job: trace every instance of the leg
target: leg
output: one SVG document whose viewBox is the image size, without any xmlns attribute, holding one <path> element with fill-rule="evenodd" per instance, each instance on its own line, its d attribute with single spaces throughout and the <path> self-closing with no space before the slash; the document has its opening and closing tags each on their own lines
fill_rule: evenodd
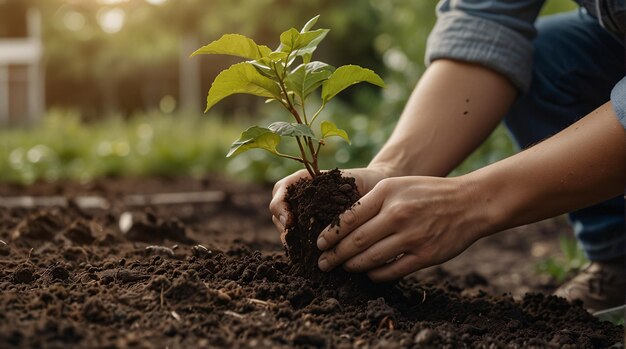
<svg viewBox="0 0 626 349">
<path fill-rule="evenodd" d="M 558 132 L 609 100 L 611 88 L 625 75 L 623 44 L 600 27 L 597 21 L 581 10 L 542 18 L 537 23 L 538 35 L 534 42 L 535 50 L 533 79 L 529 92 L 518 99 L 505 119 L 505 123 L 521 148 L 526 147 L 536 143 Z M 569 215 L 575 234 L 589 258 L 593 261 L 607 261 L 624 256 L 625 251 L 624 198 L 620 196 L 596 205 L 573 212 Z"/>
</svg>

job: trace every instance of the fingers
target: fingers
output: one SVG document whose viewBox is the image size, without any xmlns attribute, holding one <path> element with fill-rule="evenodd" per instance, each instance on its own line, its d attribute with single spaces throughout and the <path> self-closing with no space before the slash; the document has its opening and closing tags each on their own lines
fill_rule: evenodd
<svg viewBox="0 0 626 349">
<path fill-rule="evenodd" d="M 277 229 L 277 230 L 281 232 L 285 230 L 284 226 L 279 220 L 276 216 L 272 216 L 272 221 Z"/>
<path fill-rule="evenodd" d="M 302 178 L 306 178 L 310 177 L 306 170 L 301 170 L 293 174 L 282 179 L 275 184 L 272 194 L 273 196 L 269 206 L 270 211 L 273 215 L 272 220 L 279 231 L 283 231 L 287 225 L 290 218 L 289 209 L 287 204 L 285 201 L 285 197 L 287 193 L 287 187 Z"/>
<path fill-rule="evenodd" d="M 401 278 L 424 267 L 425 266 L 416 255 L 407 254 L 397 260 L 382 266 L 369 272 L 368 273 L 368 277 L 375 282 L 386 282 L 396 280 Z"/>
<path fill-rule="evenodd" d="M 343 268 L 349 272 L 365 272 L 385 265 L 407 252 L 407 244 L 404 238 L 399 234 L 393 234 L 375 243 L 364 251 L 351 258 L 343 264 Z"/>
<path fill-rule="evenodd" d="M 317 264 L 322 271 L 329 271 L 356 255 L 363 251 L 378 241 L 390 234 L 389 230 L 385 229 L 385 219 L 381 217 L 374 218 L 380 209 L 380 203 L 375 200 L 367 200 L 363 204 L 358 205 L 343 213 L 340 217 L 341 221 L 339 226 L 325 229 L 318 240 L 318 247 L 322 247 L 326 250 L 320 257 Z"/>
<path fill-rule="evenodd" d="M 325 228 L 320 234 L 317 241 L 317 245 L 320 250 L 325 251 L 331 248 L 354 230 L 359 227 L 372 218 L 377 215 L 382 204 L 382 199 L 374 195 L 366 195 L 354 205 L 339 216 L 340 221 L 338 225 Z M 365 238 L 362 234 L 367 234 L 365 231 L 352 238 L 360 241 Z"/>
<path fill-rule="evenodd" d="M 369 169 L 355 169 L 351 170 L 342 170 L 342 175 L 346 177 L 351 177 L 355 179 L 355 183 L 358 191 L 361 196 L 365 195 L 372 190 L 375 185 L 382 179 L 386 177 L 385 175 L 381 173 L 377 170 Z"/>
</svg>

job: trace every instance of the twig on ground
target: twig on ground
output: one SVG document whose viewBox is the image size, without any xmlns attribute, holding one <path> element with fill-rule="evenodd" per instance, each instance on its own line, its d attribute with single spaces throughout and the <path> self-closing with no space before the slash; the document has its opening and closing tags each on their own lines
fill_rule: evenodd
<svg viewBox="0 0 626 349">
<path fill-rule="evenodd" d="M 239 319 L 243 319 L 245 316 L 241 314 L 235 312 L 233 311 L 227 310 L 223 312 L 225 313 L 223 314 L 235 317 Z"/>
<path fill-rule="evenodd" d="M 160 291 L 160 307 L 163 308 L 164 306 L 164 288 L 165 287 L 161 286 Z"/>
<path fill-rule="evenodd" d="M 252 304 L 259 305 L 263 306 L 267 308 L 270 308 L 275 306 L 275 304 L 271 302 L 252 298 L 248 298 L 247 301 Z"/>
</svg>

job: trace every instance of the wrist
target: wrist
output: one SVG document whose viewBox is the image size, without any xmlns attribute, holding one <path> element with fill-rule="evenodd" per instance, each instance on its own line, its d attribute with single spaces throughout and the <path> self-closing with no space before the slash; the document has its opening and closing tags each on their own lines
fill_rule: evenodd
<svg viewBox="0 0 626 349">
<path fill-rule="evenodd" d="M 514 196 L 507 192 L 512 188 L 508 188 L 506 182 L 500 183 L 484 171 L 479 170 L 457 178 L 464 182 L 464 186 L 466 189 L 466 198 L 476 210 L 479 224 L 478 234 L 477 238 L 485 237 L 506 229 L 510 227 L 509 224 L 514 200 Z"/>
<path fill-rule="evenodd" d="M 381 162 L 376 162 L 372 161 L 366 168 L 377 172 L 384 178 L 400 177 L 404 175 L 403 171 L 399 168 L 393 164 L 389 163 Z"/>
</svg>

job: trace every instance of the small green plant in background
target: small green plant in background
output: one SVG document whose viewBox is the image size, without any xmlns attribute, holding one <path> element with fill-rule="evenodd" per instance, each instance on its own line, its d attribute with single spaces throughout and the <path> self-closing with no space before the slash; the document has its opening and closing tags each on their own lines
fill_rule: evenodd
<svg viewBox="0 0 626 349">
<path fill-rule="evenodd" d="M 562 283 L 570 276 L 580 270 L 589 263 L 589 261 L 581 247 L 578 244 L 576 239 L 564 236 L 560 236 L 559 241 L 560 249 L 563 255 L 563 258 L 558 258 L 552 257 L 540 262 L 536 266 L 538 272 L 549 275 L 558 283 Z"/>
<path fill-rule="evenodd" d="M 267 98 L 267 102 L 279 102 L 291 115 L 296 122 L 275 122 L 267 127 L 253 126 L 244 131 L 238 140 L 233 143 L 226 157 L 235 156 L 251 149 L 260 148 L 278 156 L 301 162 L 312 177 L 320 174 L 318 155 L 327 138 L 335 136 L 350 142 L 347 132 L 329 121 L 321 121 L 319 133 L 313 132 L 313 124 L 331 99 L 348 87 L 364 81 L 384 88 L 384 81 L 374 71 L 354 65 L 345 65 L 337 68 L 320 61 L 312 61 L 313 53 L 330 30 L 326 29 L 311 30 L 320 16 L 316 16 L 307 22 L 301 30 L 292 28 L 280 34 L 280 43 L 277 49 L 273 51 L 265 45 L 258 45 L 251 39 L 239 34 L 227 34 L 194 52 L 192 56 L 203 54 L 225 54 L 249 59 L 249 61 L 238 63 L 223 71 L 216 77 L 208 93 L 206 111 L 223 99 L 234 94 L 243 93 Z M 277 148 L 283 137 L 294 137 L 300 153 L 296 156 L 280 152 Z M 321 87 L 321 102 L 319 108 L 311 117 L 307 116 L 307 98 Z M 299 64 L 292 69 L 297 60 Z"/>
<path fill-rule="evenodd" d="M 217 114 L 210 118 L 201 118 L 196 115 L 178 114 L 166 115 L 156 112 L 137 114 L 127 119 L 120 117 L 111 117 L 89 123 L 82 122 L 80 113 L 53 109 L 35 127 L 0 129 L 0 182 L 22 183 L 28 185 L 40 180 L 48 181 L 69 180 L 87 181 L 104 176 L 148 176 L 152 175 L 201 177 L 209 173 L 222 173 L 227 162 L 222 155 L 227 149 L 226 144 L 240 132 L 241 126 L 237 122 L 223 121 Z"/>
</svg>

